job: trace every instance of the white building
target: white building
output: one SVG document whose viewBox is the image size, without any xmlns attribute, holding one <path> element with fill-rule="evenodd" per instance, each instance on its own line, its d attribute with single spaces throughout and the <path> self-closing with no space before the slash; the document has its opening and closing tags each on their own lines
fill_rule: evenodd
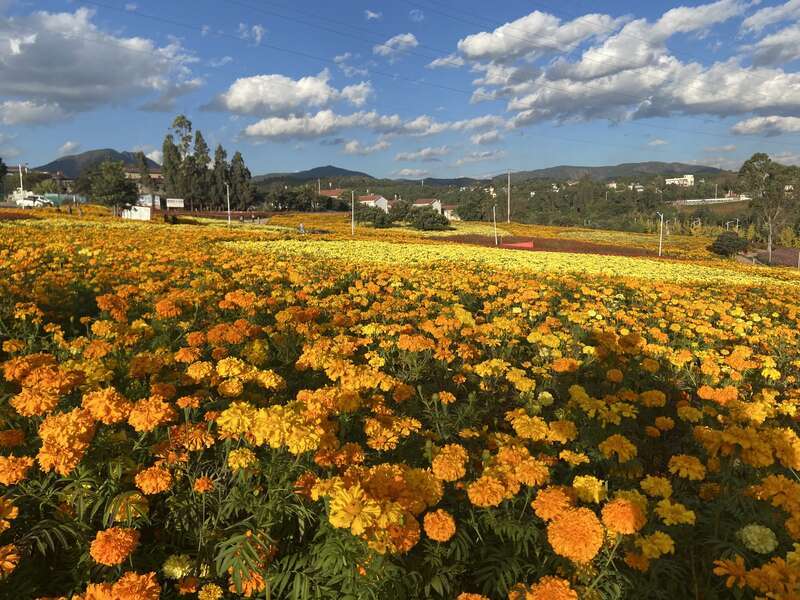
<svg viewBox="0 0 800 600">
<path fill-rule="evenodd" d="M 429 207 L 431 208 L 440 214 L 442 214 L 442 205 L 440 200 L 436 199 L 419 199 L 413 203 L 412 208 L 418 208 Z"/>
<path fill-rule="evenodd" d="M 682 187 L 690 187 L 695 186 L 694 175 L 690 174 L 687 174 L 682 177 L 673 178 L 669 178 L 665 179 L 665 185 L 674 185 Z"/>
<path fill-rule="evenodd" d="M 612 182 L 608 182 L 606 185 L 607 189 L 616 190 L 617 190 L 617 182 L 613 181 Z"/>
<path fill-rule="evenodd" d="M 442 212 L 447 219 L 451 221 L 460 221 L 461 219 L 457 212 L 457 205 L 442 205 Z"/>
<path fill-rule="evenodd" d="M 386 213 L 388 213 L 390 203 L 386 198 L 380 195 L 368 194 L 369 195 L 359 196 L 358 200 L 361 205 L 372 208 L 378 208 L 382 210 Z"/>
<path fill-rule="evenodd" d="M 142 221 L 150 221 L 151 217 L 151 208 L 148 206 L 131 206 L 130 208 L 122 211 L 121 215 L 123 219 Z"/>
</svg>

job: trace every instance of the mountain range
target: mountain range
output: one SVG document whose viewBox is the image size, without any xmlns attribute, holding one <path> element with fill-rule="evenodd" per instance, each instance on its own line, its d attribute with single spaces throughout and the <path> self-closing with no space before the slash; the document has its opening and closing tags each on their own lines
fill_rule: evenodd
<svg viewBox="0 0 800 600">
<path fill-rule="evenodd" d="M 625 163 L 612 166 L 572 166 L 564 165 L 528 171 L 511 172 L 512 183 L 534 179 L 561 180 L 577 180 L 587 176 L 595 180 L 606 180 L 620 178 L 650 177 L 661 175 L 707 174 L 711 175 L 721 173 L 721 169 L 713 167 L 675 162 L 653 162 Z M 506 173 L 493 178 L 505 180 Z"/>
<path fill-rule="evenodd" d="M 362 172 L 349 170 L 331 165 L 327 165 L 302 171 L 294 172 L 280 172 L 261 175 L 253 177 L 254 181 L 258 182 L 270 180 L 285 179 L 296 181 L 307 181 L 319 179 L 341 178 L 350 177 L 369 179 L 376 179 L 369 174 Z"/>
<path fill-rule="evenodd" d="M 33 170 L 51 173 L 63 173 L 65 177 L 72 179 L 79 177 L 82 173 L 106 161 L 121 161 L 127 166 L 133 166 L 137 164 L 136 153 L 127 151 L 120 152 L 113 149 L 100 149 L 89 151 L 74 155 L 63 156 L 45 165 L 37 167 Z M 148 158 L 148 166 L 152 169 L 159 169 L 161 165 Z"/>
</svg>

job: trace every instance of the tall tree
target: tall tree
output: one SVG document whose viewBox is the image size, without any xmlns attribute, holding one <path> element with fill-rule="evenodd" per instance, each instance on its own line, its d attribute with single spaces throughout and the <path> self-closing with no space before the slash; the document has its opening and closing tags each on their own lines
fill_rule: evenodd
<svg viewBox="0 0 800 600">
<path fill-rule="evenodd" d="M 209 148 L 205 141 L 201 132 L 198 128 L 195 133 L 194 144 L 194 150 L 192 158 L 192 171 L 190 198 L 202 206 L 207 206 L 210 198 L 210 182 L 211 178 L 208 166 L 210 162 Z"/>
<path fill-rule="evenodd" d="M 238 150 L 234 155 L 231 161 L 230 172 L 232 203 L 235 197 L 235 204 L 238 210 L 245 210 L 252 202 L 253 195 L 250 183 L 251 175 L 245 164 L 241 154 Z"/>
<path fill-rule="evenodd" d="M 5 195 L 5 178 L 8 172 L 8 169 L 2 158 L 0 156 L 0 198 L 3 198 Z"/>
<path fill-rule="evenodd" d="M 768 262 L 772 265 L 773 243 L 774 239 L 781 225 L 788 218 L 791 207 L 791 199 L 785 188 L 790 180 L 790 169 L 771 160 L 766 153 L 756 153 L 743 164 L 739 172 L 740 181 L 752 197 L 751 207 L 761 222 L 766 233 L 768 257 Z"/>
<path fill-rule="evenodd" d="M 174 138 L 172 134 L 167 134 L 162 147 L 163 158 L 162 159 L 162 172 L 164 180 L 165 191 L 168 196 L 175 197 L 181 197 L 181 158 L 179 149 L 174 142 Z"/>
<path fill-rule="evenodd" d="M 135 182 L 125 177 L 124 164 L 120 161 L 105 161 L 93 174 L 91 180 L 91 191 L 93 199 L 100 200 L 103 204 L 113 207 L 116 215 L 122 209 L 129 207 L 137 201 L 138 194 Z"/>
<path fill-rule="evenodd" d="M 142 190 L 147 190 L 148 193 L 152 194 L 155 192 L 147 158 L 144 153 L 144 152 L 139 151 L 136 156 L 136 163 L 140 178 L 139 180 Z"/>
<path fill-rule="evenodd" d="M 221 144 L 218 144 L 215 151 L 212 175 L 212 189 L 211 200 L 213 208 L 223 208 L 226 204 L 226 188 L 225 184 L 229 182 L 230 174 L 227 159 L 227 154 Z"/>
</svg>

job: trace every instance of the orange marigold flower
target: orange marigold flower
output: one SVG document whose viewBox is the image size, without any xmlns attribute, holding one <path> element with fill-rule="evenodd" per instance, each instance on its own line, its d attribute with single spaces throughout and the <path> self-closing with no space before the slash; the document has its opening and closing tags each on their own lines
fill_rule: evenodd
<svg viewBox="0 0 800 600">
<path fill-rule="evenodd" d="M 438 542 L 446 542 L 455 534 L 456 528 L 454 519 L 449 513 L 441 509 L 426 514 L 423 521 L 424 529 L 428 537 Z"/>
<path fill-rule="evenodd" d="M 138 432 L 149 432 L 161 425 L 168 423 L 176 418 L 176 413 L 172 406 L 166 402 L 162 396 L 158 395 L 153 395 L 146 399 L 140 400 L 135 403 L 128 417 L 128 423 Z"/>
<path fill-rule="evenodd" d="M 491 476 L 484 475 L 468 486 L 467 491 L 469 500 L 474 506 L 483 507 L 491 507 L 499 505 L 505 497 L 505 488 L 501 481 Z"/>
<path fill-rule="evenodd" d="M 214 487 L 214 482 L 210 477 L 206 476 L 201 476 L 195 480 L 193 487 L 194 491 L 201 494 L 211 491 Z"/>
<path fill-rule="evenodd" d="M 4 577 L 14 571 L 19 561 L 20 557 L 17 547 L 12 544 L 8 544 L 0 547 L 0 575 Z"/>
<path fill-rule="evenodd" d="M 706 474 L 706 468 L 697 457 L 688 455 L 676 455 L 670 458 L 668 465 L 670 472 L 684 478 L 697 481 L 704 479 Z"/>
<path fill-rule="evenodd" d="M 172 484 L 172 474 L 166 469 L 157 465 L 145 469 L 139 472 L 135 477 L 135 481 L 136 485 L 144 494 L 148 495 L 160 493 L 169 489 Z"/>
<path fill-rule="evenodd" d="M 469 593 L 463 592 L 456 597 L 456 600 L 489 600 L 489 598 L 483 595 L 479 594 Z"/>
<path fill-rule="evenodd" d="M 113 566 L 122 563 L 135 548 L 138 544 L 139 538 L 139 532 L 134 529 L 117 527 L 113 527 L 102 531 L 98 531 L 90 547 L 90 554 L 96 562 L 108 566 Z"/>
<path fill-rule="evenodd" d="M 730 589 L 735 585 L 740 588 L 745 588 L 747 580 L 747 569 L 743 557 L 736 555 L 733 560 L 718 560 L 714 561 L 715 568 L 713 570 L 714 574 L 723 577 L 727 577 L 725 583 L 726 587 Z"/>
<path fill-rule="evenodd" d="M 548 541 L 556 553 L 578 563 L 585 563 L 590 561 L 595 557 L 603 543 L 604 532 L 601 524 L 594 512 L 585 508 L 577 508 L 568 511 L 554 518 L 547 528 Z"/>
<path fill-rule="evenodd" d="M 554 360 L 551 366 L 552 370 L 557 373 L 565 373 L 574 372 L 578 370 L 579 364 L 577 360 L 570 358 L 560 358 L 555 360 Z"/>
<path fill-rule="evenodd" d="M 538 517 L 546 521 L 548 521 L 569 510 L 573 507 L 573 502 L 572 498 L 564 488 L 552 486 L 543 489 L 538 492 L 536 498 L 531 502 L 531 506 Z"/>
<path fill-rule="evenodd" d="M 440 391 L 439 394 L 439 400 L 444 404 L 451 404 L 456 401 L 455 395 L 448 391 Z"/>
<path fill-rule="evenodd" d="M 7 485 L 14 485 L 26 478 L 27 472 L 35 461 L 30 457 L 0 456 L 0 484 Z"/>
<path fill-rule="evenodd" d="M 115 600 L 158 600 L 160 597 L 161 589 L 157 582 L 156 575 L 154 572 L 140 575 L 134 572 L 127 572 L 115 583 L 113 584 L 111 597 Z"/>
<path fill-rule="evenodd" d="M 606 504 L 603 508 L 601 514 L 602 522 L 610 532 L 617 534 L 633 534 L 642 528 L 646 521 L 645 517 L 640 508 L 634 502 L 622 498 L 618 498 Z"/>
<path fill-rule="evenodd" d="M 545 576 L 532 586 L 525 596 L 525 600 L 578 600 L 578 595 L 571 587 L 568 581 L 557 577 Z"/>
<path fill-rule="evenodd" d="M 456 481 L 464 476 L 466 472 L 465 465 L 468 455 L 465 449 L 460 444 L 447 444 L 441 450 L 432 461 L 432 469 L 435 476 L 442 481 Z"/>
<path fill-rule="evenodd" d="M 89 411 L 93 418 L 103 423 L 108 425 L 120 422 L 126 420 L 134 405 L 113 388 L 106 388 L 84 394 L 82 401 L 82 406 Z"/>
<path fill-rule="evenodd" d="M 26 417 L 40 416 L 54 409 L 59 401 L 59 396 L 49 391 L 32 388 L 25 388 L 18 394 L 11 398 L 10 403 L 19 414 Z"/>
<path fill-rule="evenodd" d="M 165 299 L 156 303 L 155 308 L 157 315 L 161 318 L 175 318 L 181 314 L 181 308 L 172 301 L 167 299 Z"/>
</svg>

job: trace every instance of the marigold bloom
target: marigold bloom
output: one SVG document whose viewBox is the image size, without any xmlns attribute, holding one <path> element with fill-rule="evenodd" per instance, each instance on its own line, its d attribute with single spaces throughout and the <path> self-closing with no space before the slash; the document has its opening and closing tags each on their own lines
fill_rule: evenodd
<svg viewBox="0 0 800 600">
<path fill-rule="evenodd" d="M 620 463 L 626 462 L 637 456 L 637 447 L 624 436 L 615 433 L 600 443 L 598 447 L 602 454 L 608 458 L 616 454 Z"/>
<path fill-rule="evenodd" d="M 440 480 L 452 482 L 462 478 L 466 474 L 465 465 L 468 456 L 466 451 L 460 444 L 449 444 L 444 446 L 434 458 L 432 462 L 432 466 L 433 474 Z"/>
<path fill-rule="evenodd" d="M 661 499 L 656 506 L 655 511 L 666 525 L 691 524 L 695 524 L 695 513 L 687 508 L 682 504 L 677 502 L 673 503 L 668 499 Z"/>
<path fill-rule="evenodd" d="M 329 507 L 330 512 L 329 519 L 332 525 L 339 528 L 349 528 L 354 535 L 360 535 L 368 528 L 374 525 L 381 511 L 378 503 L 367 495 L 359 484 L 355 484 L 353 487 L 336 490 L 333 495 Z"/>
<path fill-rule="evenodd" d="M 229 467 L 233 472 L 249 468 L 257 463 L 257 458 L 254 452 L 248 448 L 240 448 L 231 451 L 228 455 L 227 463 Z"/>
<path fill-rule="evenodd" d="M 646 494 L 654 497 L 669 498 L 672 494 L 672 486 L 669 480 L 663 477 L 651 476 L 647 476 L 641 481 L 640 485 Z"/>
<path fill-rule="evenodd" d="M 8 544 L 0 547 L 0 574 L 4 577 L 14 571 L 20 559 L 20 556 L 17 547 L 13 544 Z"/>
<path fill-rule="evenodd" d="M 599 503 L 605 498 L 606 494 L 605 486 L 603 481 L 593 476 L 587 475 L 582 475 L 574 477 L 572 485 L 579 499 L 585 502 Z"/>
<path fill-rule="evenodd" d="M 778 542 L 777 538 L 772 530 L 764 526 L 752 523 L 743 527 L 737 532 L 737 536 L 749 550 L 762 554 L 768 554 L 774 551 L 778 547 Z"/>
<path fill-rule="evenodd" d="M 568 511 L 554 518 L 547 527 L 547 536 L 550 544 L 556 553 L 577 563 L 585 563 L 590 561 L 595 557 L 603 543 L 603 527 L 594 512 L 585 508 L 577 508 Z"/>
<path fill-rule="evenodd" d="M 648 559 L 656 559 L 665 554 L 673 554 L 675 547 L 674 542 L 669 535 L 661 531 L 657 531 L 647 536 L 636 540 L 635 544 L 641 551 L 643 556 Z"/>
<path fill-rule="evenodd" d="M 159 600 L 161 593 L 161 589 L 157 582 L 156 573 L 152 572 L 145 574 L 140 574 L 133 572 L 127 572 L 113 585 L 112 592 L 112 598 L 115 600 Z"/>
<path fill-rule="evenodd" d="M 618 498 L 604 505 L 601 514 L 602 522 L 609 531 L 616 534 L 633 534 L 642 528 L 646 521 L 645 517 L 640 508 L 632 501 L 622 498 Z"/>
<path fill-rule="evenodd" d="M 727 578 L 725 583 L 726 587 L 730 589 L 735 585 L 740 588 L 746 587 L 747 579 L 747 569 L 745 565 L 743 557 L 736 555 L 733 560 L 718 560 L 714 561 L 715 568 L 713 570 L 714 574 Z"/>
<path fill-rule="evenodd" d="M 193 488 L 194 491 L 201 494 L 206 493 L 214 489 L 214 485 L 213 480 L 207 476 L 201 476 L 194 481 Z"/>
<path fill-rule="evenodd" d="M 17 447 L 23 444 L 25 440 L 25 431 L 18 429 L 9 429 L 0 431 L 0 447 L 7 448 Z"/>
<path fill-rule="evenodd" d="M 525 596 L 525 600 L 578 600 L 578 594 L 571 587 L 568 581 L 557 577 L 545 576 L 532 586 Z"/>
<path fill-rule="evenodd" d="M 483 595 L 479 594 L 463 592 L 457 596 L 455 600 L 490 600 L 489 598 Z"/>
<path fill-rule="evenodd" d="M 456 528 L 454 519 L 449 513 L 441 509 L 426 514 L 423 521 L 424 529 L 427 536 L 432 539 L 439 542 L 446 542 L 455 534 Z"/>
<path fill-rule="evenodd" d="M 139 532 L 133 529 L 117 527 L 113 527 L 102 531 L 98 531 L 90 546 L 90 554 L 97 563 L 109 566 L 113 566 L 119 564 L 125 560 L 138 544 L 139 538 Z"/>
<path fill-rule="evenodd" d="M 551 486 L 538 491 L 536 498 L 531 502 L 531 506 L 538 517 L 546 521 L 548 521 L 570 510 L 573 506 L 573 500 L 564 488 Z"/>
<path fill-rule="evenodd" d="M 173 407 L 160 395 L 153 395 L 146 399 L 137 401 L 133 406 L 128 417 L 128 423 L 138 432 L 150 432 L 160 426 L 168 423 L 174 420 L 178 416 Z"/>
<path fill-rule="evenodd" d="M 171 554 L 165 561 L 162 566 L 162 572 L 167 579 L 173 579 L 178 580 L 190 574 L 193 566 L 193 563 L 189 556 L 185 554 Z"/>
<path fill-rule="evenodd" d="M 7 485 L 14 485 L 26 478 L 27 472 L 34 463 L 33 457 L 0 456 L 0 484 Z"/>
<path fill-rule="evenodd" d="M 113 388 L 106 388 L 104 389 L 95 391 L 84 394 L 82 401 L 83 408 L 87 409 L 93 418 L 107 425 L 113 424 L 126 420 L 134 405 Z"/>
<path fill-rule="evenodd" d="M 203 586 L 198 593 L 198 600 L 219 600 L 225 594 L 222 588 L 216 584 L 210 583 Z"/>
<path fill-rule="evenodd" d="M 671 473 L 676 474 L 681 477 L 696 481 L 704 479 L 706 474 L 706 468 L 697 457 L 688 455 L 676 455 L 670 458 L 668 466 Z"/>
<path fill-rule="evenodd" d="M 158 494 L 167 490 L 172 486 L 172 474 L 166 469 L 157 465 L 145 469 L 139 472 L 135 477 L 136 486 L 146 495 Z"/>
<path fill-rule="evenodd" d="M 467 489 L 468 497 L 471 503 L 475 506 L 484 508 L 497 506 L 502 502 L 505 496 L 505 488 L 500 480 L 494 477 L 485 475 L 470 484 Z"/>
<path fill-rule="evenodd" d="M 96 424 L 88 410 L 76 408 L 69 412 L 50 415 L 44 419 L 39 428 L 39 435 L 42 441 L 42 445 L 37 456 L 42 470 L 46 472 L 54 470 L 61 475 L 65 476 L 72 472 L 82 459 L 94 436 Z"/>
</svg>

